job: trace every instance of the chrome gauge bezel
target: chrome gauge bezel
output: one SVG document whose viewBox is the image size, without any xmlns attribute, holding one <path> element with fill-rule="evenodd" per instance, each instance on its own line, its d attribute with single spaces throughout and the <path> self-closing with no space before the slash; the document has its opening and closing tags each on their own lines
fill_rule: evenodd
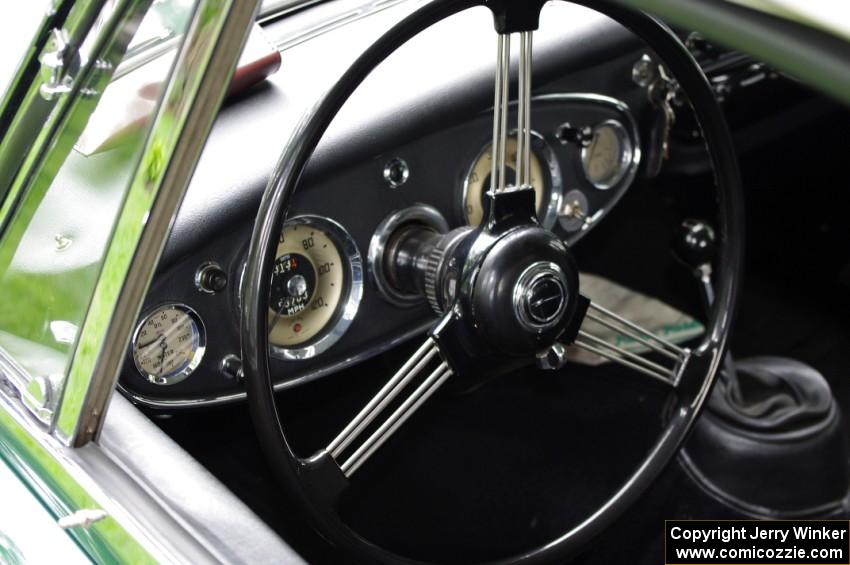
<svg viewBox="0 0 850 565">
<path fill-rule="evenodd" d="M 553 150 L 543 135 L 531 129 L 530 135 L 532 139 L 531 146 L 532 153 L 541 161 L 542 167 L 548 178 L 543 180 L 549 182 L 544 189 L 548 193 L 543 195 L 544 200 L 548 197 L 540 222 L 542 226 L 547 229 L 553 228 L 557 222 L 563 194 L 563 178 L 559 162 Z M 469 189 L 470 176 L 479 160 L 487 151 L 492 142 L 486 141 L 465 169 L 461 185 L 461 193 L 457 213 L 464 225 L 468 225 L 465 207 Z M 517 131 L 512 130 L 507 137 L 516 137 Z"/>
<path fill-rule="evenodd" d="M 614 133 L 621 147 L 619 156 L 617 173 L 607 182 L 596 182 L 592 180 L 588 167 L 589 152 L 590 146 L 583 146 L 580 153 L 580 161 L 585 179 L 598 190 L 608 190 L 624 184 L 629 185 L 634 177 L 639 159 L 639 155 L 635 150 L 637 140 L 633 139 L 629 129 L 616 119 L 607 119 L 591 127 L 594 133 L 603 128 L 610 128 Z"/>
<path fill-rule="evenodd" d="M 130 353 L 135 367 L 141 377 L 152 384 L 159 386 L 171 386 L 184 381 L 197 369 L 203 359 L 206 349 L 206 330 L 203 320 L 197 311 L 185 304 L 177 302 L 168 302 L 157 305 L 142 316 L 133 333 L 130 345 Z M 178 372 L 165 378 L 160 375 L 153 375 L 149 373 L 140 366 L 136 353 L 136 346 L 139 334 L 147 322 L 155 315 L 165 309 L 173 309 L 178 310 L 190 317 L 197 327 L 197 340 L 193 345 L 194 350 L 190 363 Z"/>
<path fill-rule="evenodd" d="M 305 214 L 286 219 L 282 229 L 295 225 L 307 225 L 324 232 L 337 245 L 339 253 L 346 263 L 346 285 L 336 310 L 330 321 L 320 332 L 319 336 L 312 339 L 305 344 L 290 348 L 269 343 L 270 355 L 275 358 L 288 361 L 299 361 L 314 357 L 326 351 L 344 335 L 356 317 L 364 289 L 363 260 L 356 243 L 347 230 L 339 223 L 324 216 Z"/>
</svg>

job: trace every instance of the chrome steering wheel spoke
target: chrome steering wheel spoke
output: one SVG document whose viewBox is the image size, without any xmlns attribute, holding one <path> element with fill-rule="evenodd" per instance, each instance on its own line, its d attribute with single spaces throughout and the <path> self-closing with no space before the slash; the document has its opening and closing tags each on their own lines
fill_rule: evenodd
<svg viewBox="0 0 850 565">
<path fill-rule="evenodd" d="M 531 125 L 532 43 L 533 31 L 518 32 L 519 42 L 517 117 L 517 148 L 515 160 L 515 179 L 513 184 L 509 184 L 507 172 L 508 166 L 507 152 L 508 124 L 508 115 L 510 111 L 510 87 L 511 33 L 498 33 L 494 87 L 493 124 L 493 137 L 491 147 L 491 162 L 490 193 L 497 194 L 512 188 L 531 188 Z M 489 212 L 490 226 L 498 220 L 498 210 L 491 206 Z"/>
<path fill-rule="evenodd" d="M 532 70 L 532 56 L 533 32 L 529 31 L 519 32 L 520 40 L 520 53 L 518 69 L 518 79 L 517 158 L 516 162 L 517 176 L 517 186 L 531 186 L 531 128 L 530 124 L 531 120 Z"/>
<path fill-rule="evenodd" d="M 576 347 L 646 375 L 674 387 L 678 385 L 682 374 L 692 353 L 689 349 L 680 347 L 667 340 L 597 304 L 591 302 L 582 325 L 573 343 Z M 593 325 L 604 327 L 614 332 L 618 341 L 638 343 L 663 359 L 655 361 L 631 351 L 624 347 L 601 337 L 592 330 Z"/>
<path fill-rule="evenodd" d="M 510 34 L 497 34 L 497 54 L 495 74 L 494 96 L 493 139 L 491 147 L 492 154 L 491 163 L 491 173 L 490 190 L 496 193 L 506 189 L 506 160 L 507 126 L 509 106 L 510 66 L 510 50 L 511 38 Z"/>
<path fill-rule="evenodd" d="M 439 346 L 433 337 L 429 337 L 376 394 L 331 442 L 324 450 L 336 461 L 343 474 L 349 479 L 454 373 L 447 362 L 441 358 Z M 367 436 L 359 444 L 355 444 L 363 435 Z M 378 424 L 380 418 L 384 419 Z"/>
</svg>

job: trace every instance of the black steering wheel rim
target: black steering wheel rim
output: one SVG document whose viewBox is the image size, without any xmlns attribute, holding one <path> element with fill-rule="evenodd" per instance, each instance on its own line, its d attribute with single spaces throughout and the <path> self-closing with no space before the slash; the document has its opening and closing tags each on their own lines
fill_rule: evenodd
<svg viewBox="0 0 850 565">
<path fill-rule="evenodd" d="M 372 544 L 345 525 L 316 490 L 308 460 L 300 459 L 292 450 L 278 416 L 269 368 L 267 322 L 267 302 L 276 245 L 292 196 L 307 163 L 325 131 L 346 100 L 376 66 L 407 41 L 431 25 L 468 8 L 490 3 L 486 0 L 435 0 L 404 19 L 369 47 L 330 90 L 304 117 L 291 136 L 264 194 L 253 231 L 246 269 L 241 312 L 242 347 L 250 410 L 262 447 L 284 486 L 312 522 L 315 529 L 334 546 L 367 562 L 418 563 Z M 720 254 L 716 269 L 715 304 L 707 325 L 706 339 L 700 349 L 705 358 L 705 378 L 684 384 L 659 439 L 639 467 L 603 506 L 581 523 L 550 543 L 499 562 L 508 563 L 538 563 L 563 562 L 609 525 L 654 481 L 678 450 L 708 394 L 725 349 L 737 301 L 738 275 L 741 271 L 744 227 L 740 177 L 732 141 L 722 112 L 701 69 L 681 42 L 666 26 L 650 16 L 625 8 L 614 0 L 567 0 L 607 15 L 640 37 L 662 60 L 688 98 L 702 132 L 715 174 L 718 211 L 717 231 Z"/>
</svg>

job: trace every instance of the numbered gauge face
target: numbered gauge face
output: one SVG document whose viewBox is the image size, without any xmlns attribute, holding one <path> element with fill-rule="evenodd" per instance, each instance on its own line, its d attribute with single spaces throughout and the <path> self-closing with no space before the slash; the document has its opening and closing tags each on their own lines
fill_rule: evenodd
<svg viewBox="0 0 850 565">
<path fill-rule="evenodd" d="M 302 216 L 286 223 L 280 237 L 273 271 L 269 300 L 269 340 L 274 352 L 285 358 L 302 359 L 318 354 L 339 338 L 353 317 L 362 291 L 362 270 L 359 253 L 347 233 L 338 225 L 325 218 L 314 216 Z"/>
<path fill-rule="evenodd" d="M 203 325 L 197 313 L 189 307 L 178 304 L 162 305 L 145 317 L 136 330 L 133 340 L 133 357 L 137 368 L 143 377 L 153 384 L 162 385 L 173 385 L 187 378 L 199 364 L 204 352 L 205 339 Z"/>
<path fill-rule="evenodd" d="M 484 195 L 490 189 L 491 181 L 492 154 L 491 145 L 487 145 L 481 152 L 471 167 L 464 181 L 463 200 L 462 205 L 465 218 L 469 225 L 477 226 L 481 222 L 484 212 Z M 535 190 L 535 203 L 538 215 L 542 220 L 545 210 L 544 199 L 551 193 L 550 188 L 546 186 L 544 167 L 537 152 L 531 151 L 530 181 Z M 506 144 L 506 175 L 507 185 L 516 185 L 516 179 L 517 139 L 509 137 Z"/>
<path fill-rule="evenodd" d="M 632 165 L 633 149 L 629 136 L 623 125 L 615 120 L 608 120 L 595 126 L 590 144 L 582 149 L 581 158 L 584 171 L 587 179 L 597 188 L 603 190 L 610 188 L 618 184 L 624 177 Z"/>
</svg>

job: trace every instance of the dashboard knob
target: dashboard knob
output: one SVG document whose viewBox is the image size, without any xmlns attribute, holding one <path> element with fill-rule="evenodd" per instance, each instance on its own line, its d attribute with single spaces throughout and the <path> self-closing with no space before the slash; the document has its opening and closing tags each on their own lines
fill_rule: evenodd
<svg viewBox="0 0 850 565">
<path fill-rule="evenodd" d="M 675 253 L 678 259 L 694 270 L 712 262 L 717 252 L 715 230 L 706 222 L 696 219 L 686 219 L 681 223 L 674 245 Z"/>
<path fill-rule="evenodd" d="M 205 263 L 198 268 L 195 277 L 195 284 L 199 291 L 210 294 L 214 294 L 222 291 L 226 288 L 228 281 L 227 275 L 221 267 L 215 263 Z"/>
</svg>

